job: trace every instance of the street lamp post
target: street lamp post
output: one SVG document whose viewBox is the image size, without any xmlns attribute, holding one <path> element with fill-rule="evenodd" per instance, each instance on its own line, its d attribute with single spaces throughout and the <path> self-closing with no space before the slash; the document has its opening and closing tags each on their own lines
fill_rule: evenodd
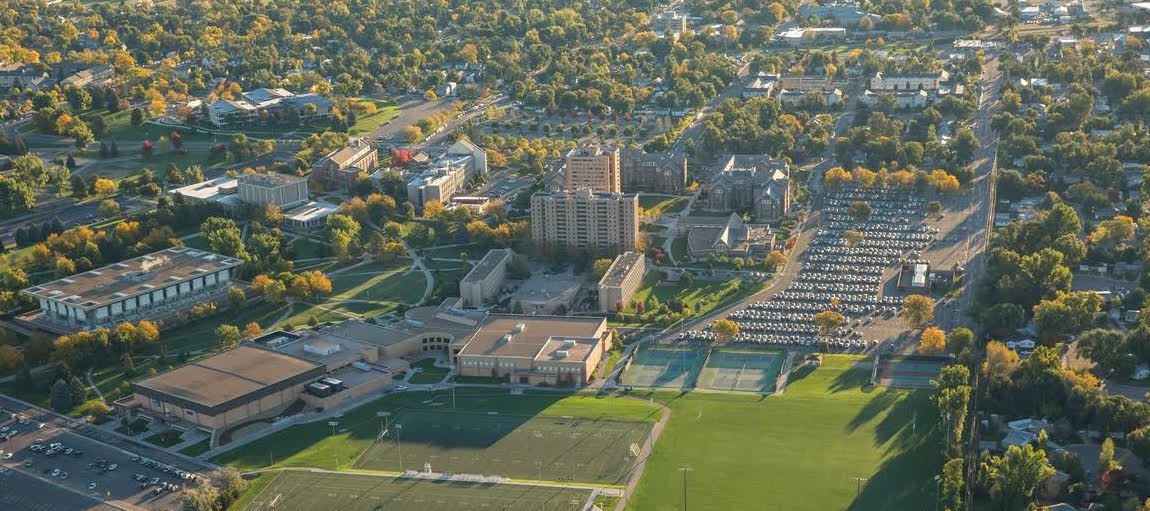
<svg viewBox="0 0 1150 511">
<path fill-rule="evenodd" d="M 683 474 L 682 485 L 682 492 L 683 490 L 682 499 L 683 511 L 687 511 L 687 472 L 694 470 L 688 467 L 684 466 L 679 468 L 679 471 Z"/>
<path fill-rule="evenodd" d="M 397 441 L 399 461 L 401 472 L 405 472 L 403 465 L 402 451 L 401 432 L 402 434 L 403 424 L 396 424 L 397 431 Z"/>
</svg>

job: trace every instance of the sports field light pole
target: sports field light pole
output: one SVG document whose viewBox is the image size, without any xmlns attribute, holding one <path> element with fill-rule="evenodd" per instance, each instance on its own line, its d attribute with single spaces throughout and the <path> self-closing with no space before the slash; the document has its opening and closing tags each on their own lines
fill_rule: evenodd
<svg viewBox="0 0 1150 511">
<path fill-rule="evenodd" d="M 335 463 L 335 469 L 338 470 L 338 446 L 333 442 L 333 456 Z M 335 428 L 339 425 L 339 421 L 329 421 L 328 424 L 332 429 L 332 436 L 334 439 L 335 432 Z"/>
<path fill-rule="evenodd" d="M 687 473 L 694 470 L 690 468 L 685 466 L 684 466 L 679 468 L 679 471 L 682 472 L 683 477 L 682 482 L 682 492 L 683 490 L 682 499 L 683 511 L 687 511 Z"/>
<path fill-rule="evenodd" d="M 941 486 L 941 476 L 935 474 L 934 479 L 936 483 L 936 504 L 935 511 L 938 511 L 940 498 Z"/>
<path fill-rule="evenodd" d="M 396 424 L 397 431 L 397 443 L 398 447 L 399 463 L 401 472 L 405 472 L 403 466 L 402 451 L 401 432 L 402 434 L 403 424 Z"/>
<path fill-rule="evenodd" d="M 852 477 L 851 479 L 856 482 L 856 499 L 861 493 L 861 482 L 865 482 L 869 479 L 865 477 Z"/>
</svg>

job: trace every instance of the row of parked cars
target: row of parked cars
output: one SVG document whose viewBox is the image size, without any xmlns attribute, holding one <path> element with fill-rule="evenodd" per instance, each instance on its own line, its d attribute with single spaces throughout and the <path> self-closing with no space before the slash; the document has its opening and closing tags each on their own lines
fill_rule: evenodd
<svg viewBox="0 0 1150 511">
<path fill-rule="evenodd" d="M 879 343 L 877 339 L 865 339 L 862 327 L 880 318 L 893 318 L 900 309 L 902 296 L 882 296 L 881 287 L 884 273 L 892 266 L 914 260 L 934 242 L 938 230 L 921 224 L 925 209 L 925 199 L 910 190 L 879 189 L 863 190 L 829 191 L 821 214 L 824 221 L 803 255 L 797 275 L 784 290 L 767 300 L 755 302 L 728 317 L 740 326 L 740 333 L 731 341 L 741 343 L 823 347 L 844 351 L 859 351 L 871 349 Z M 833 310 L 845 316 L 846 324 L 831 331 L 824 331 L 814 324 L 813 317 L 824 310 Z M 870 218 L 859 219 L 847 212 L 851 204 L 859 200 L 871 206 Z M 705 330 L 682 334 L 683 339 L 706 341 L 714 338 L 713 332 Z M 862 234 L 861 239 L 847 239 L 846 230 L 854 230 Z"/>
</svg>

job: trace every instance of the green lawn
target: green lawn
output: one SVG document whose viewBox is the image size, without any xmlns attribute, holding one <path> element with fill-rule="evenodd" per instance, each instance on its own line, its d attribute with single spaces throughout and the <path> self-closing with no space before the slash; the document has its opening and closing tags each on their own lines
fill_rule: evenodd
<svg viewBox="0 0 1150 511">
<path fill-rule="evenodd" d="M 266 330 L 286 310 L 287 304 L 273 304 L 265 301 L 254 305 L 245 305 L 239 311 L 223 310 L 216 314 L 199 320 L 193 321 L 185 325 L 160 332 L 160 341 L 165 344 L 169 354 L 174 355 L 184 352 L 191 352 L 214 349 L 216 346 L 215 331 L 218 326 L 225 323 L 235 325 L 241 329 L 250 322 L 256 321 Z"/>
<path fill-rule="evenodd" d="M 871 371 L 865 368 L 852 369 L 856 356 L 825 356 L 822 367 L 805 374 L 794 374 L 784 394 L 770 397 L 707 393 L 647 393 L 672 408 L 672 419 L 657 443 L 629 510 L 680 509 L 682 505 L 683 466 L 690 468 L 687 495 L 692 510 L 752 509 L 769 511 L 886 510 L 920 510 L 932 508 L 934 486 L 933 479 L 941 464 L 937 420 L 927 392 L 864 387 Z M 866 478 L 856 492 L 856 477 Z"/>
<path fill-rule="evenodd" d="M 158 433 L 149 437 L 145 438 L 145 441 L 154 445 L 167 448 L 180 443 L 182 435 L 177 431 L 173 430 L 167 434 Z"/>
<path fill-rule="evenodd" d="M 340 274 L 331 277 L 332 295 L 319 304 L 296 303 L 293 315 L 284 321 L 296 326 L 309 324 L 313 318 L 316 323 L 339 321 L 353 317 L 374 316 L 387 313 L 401 305 L 419 302 L 425 288 L 425 278 L 421 272 L 405 273 L 410 264 L 406 259 L 393 264 L 371 263 L 351 268 Z"/>
<path fill-rule="evenodd" d="M 688 253 L 687 238 L 684 236 L 679 236 L 674 239 L 672 243 L 672 255 L 677 263 L 681 265 L 690 261 Z"/>
<path fill-rule="evenodd" d="M 688 203 L 688 199 L 684 197 L 665 195 L 653 195 L 643 194 L 639 196 L 639 205 L 647 215 L 654 216 L 662 216 L 682 211 Z"/>
<path fill-rule="evenodd" d="M 362 102 L 371 102 L 376 105 L 377 111 L 374 115 L 358 117 L 355 125 L 350 128 L 348 135 L 353 136 L 366 135 L 393 119 L 399 115 L 399 107 L 386 101 L 361 98 L 356 98 Z"/>
<path fill-rule="evenodd" d="M 196 236 L 192 237 L 181 240 L 185 246 L 201 250 L 210 251 L 210 245 L 207 240 L 201 234 Z"/>
<path fill-rule="evenodd" d="M 452 391 L 432 392 L 404 392 L 390 395 L 346 413 L 338 419 L 340 423 L 334 436 L 326 421 L 294 426 L 215 457 L 213 461 L 245 470 L 263 468 L 274 462 L 276 466 L 312 467 L 333 469 L 338 458 L 342 468 L 346 468 L 352 459 L 372 444 L 381 430 L 383 418 L 378 412 L 397 413 L 402 410 L 424 409 L 451 410 Z M 582 418 L 639 421 L 652 421 L 658 419 L 658 408 L 643 401 L 613 397 L 568 396 L 539 392 L 529 392 L 522 395 L 512 395 L 505 391 L 481 388 L 460 388 L 455 391 L 456 410 L 463 411 L 496 412 L 509 415 L 555 417 L 569 416 Z"/>
<path fill-rule="evenodd" d="M 689 317 L 705 314 L 726 303 L 730 303 L 734 299 L 744 297 L 760 289 L 759 285 L 738 279 L 726 281 L 705 281 L 698 278 L 689 288 L 673 284 L 663 285 L 657 283 L 662 276 L 662 272 L 651 272 L 645 277 L 642 287 L 633 295 L 632 301 L 647 303 L 652 295 L 664 304 L 676 299 L 683 301 L 685 310 Z M 624 311 L 630 313 L 636 312 L 629 304 Z"/>
<path fill-rule="evenodd" d="M 206 438 L 201 441 L 184 448 L 179 451 L 181 453 L 185 455 L 194 457 L 209 451 L 209 443 L 210 439 Z"/>
<path fill-rule="evenodd" d="M 433 384 L 441 382 L 447 375 L 451 371 L 448 369 L 434 366 L 435 359 L 424 359 L 412 364 L 413 369 L 417 368 L 421 371 L 414 374 L 409 380 L 410 383 L 417 384 Z"/>
<path fill-rule="evenodd" d="M 308 259 L 324 257 L 327 252 L 326 247 L 323 243 L 306 237 L 299 237 L 294 243 L 296 259 Z"/>
<path fill-rule="evenodd" d="M 445 511 L 467 509 L 496 509 L 506 511 L 581 511 L 589 497 L 590 490 L 516 485 L 497 485 L 481 483 L 449 482 L 383 477 L 361 474 L 318 474 L 299 471 L 284 471 L 274 475 L 263 475 L 258 480 L 259 489 L 253 488 L 230 509 L 237 511 L 311 511 L 321 509 L 336 509 L 344 511 Z"/>
</svg>

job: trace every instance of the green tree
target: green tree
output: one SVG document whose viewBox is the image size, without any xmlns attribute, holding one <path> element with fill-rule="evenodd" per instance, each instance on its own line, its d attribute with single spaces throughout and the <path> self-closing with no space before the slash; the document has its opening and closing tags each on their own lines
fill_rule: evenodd
<svg viewBox="0 0 1150 511">
<path fill-rule="evenodd" d="M 933 299 L 927 296 L 915 294 L 904 298 L 902 306 L 902 315 L 909 325 L 913 327 L 919 327 L 929 322 L 934 317 L 934 307 L 935 303 Z"/>
<path fill-rule="evenodd" d="M 1033 500 L 1033 494 L 1039 483 L 1054 474 L 1055 470 L 1048 464 L 1045 451 L 1037 449 L 1030 445 L 1020 446 L 1010 446 L 1002 457 L 994 456 L 988 464 L 988 476 L 993 496 L 1003 510 L 1013 510 L 1022 509 Z"/>
<path fill-rule="evenodd" d="M 237 326 L 229 324 L 221 324 L 216 328 L 215 333 L 217 344 L 220 349 L 228 349 L 236 347 L 242 338 L 241 332 Z"/>
</svg>

